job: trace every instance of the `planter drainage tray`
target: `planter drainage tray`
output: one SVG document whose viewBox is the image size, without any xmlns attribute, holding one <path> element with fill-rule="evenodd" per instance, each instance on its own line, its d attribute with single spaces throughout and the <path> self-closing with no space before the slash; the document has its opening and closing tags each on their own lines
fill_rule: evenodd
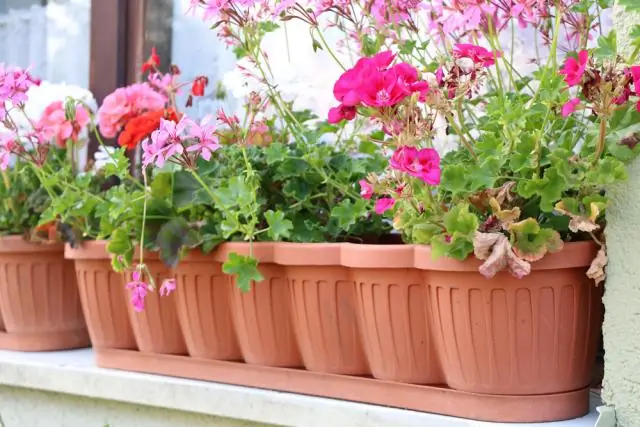
<svg viewBox="0 0 640 427">
<path fill-rule="evenodd" d="M 361 377 L 318 373 L 295 369 L 266 367 L 237 362 L 220 361 L 182 356 L 145 353 L 129 350 L 95 349 L 97 366 L 108 368 L 202 380 L 346 400 L 484 421 L 503 422 L 543 422 L 565 420 L 582 416 L 589 412 L 589 388 L 558 394 L 523 396 L 491 395 L 458 391 L 445 387 L 414 385 L 376 380 L 366 377 Z"/>
</svg>

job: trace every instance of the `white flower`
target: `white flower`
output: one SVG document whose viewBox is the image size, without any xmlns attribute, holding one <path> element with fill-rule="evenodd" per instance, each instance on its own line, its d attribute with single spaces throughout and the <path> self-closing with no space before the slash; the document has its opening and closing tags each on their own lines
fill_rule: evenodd
<svg viewBox="0 0 640 427">
<path fill-rule="evenodd" d="M 108 147 L 100 145 L 94 155 L 94 162 L 93 169 L 95 172 L 99 171 L 104 168 L 108 164 L 116 164 L 112 157 L 117 150 L 115 147 Z"/>
</svg>

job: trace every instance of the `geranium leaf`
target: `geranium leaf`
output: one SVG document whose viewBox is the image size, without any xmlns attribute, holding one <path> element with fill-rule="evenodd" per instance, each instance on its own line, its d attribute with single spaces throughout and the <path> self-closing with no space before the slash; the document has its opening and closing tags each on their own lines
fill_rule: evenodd
<svg viewBox="0 0 640 427">
<path fill-rule="evenodd" d="M 270 238 L 275 241 L 279 241 L 283 238 L 289 238 L 290 232 L 293 228 L 293 224 L 290 220 L 285 218 L 285 214 L 281 211 L 275 212 L 269 209 L 264 215 L 266 221 L 269 227 L 267 232 Z"/>
<path fill-rule="evenodd" d="M 258 268 L 258 262 L 255 258 L 234 253 L 230 253 L 228 259 L 223 265 L 222 269 L 225 274 L 234 275 L 236 279 L 236 283 L 239 289 L 244 292 L 248 292 L 251 288 L 251 282 L 259 282 L 265 279 L 264 278 Z"/>
</svg>

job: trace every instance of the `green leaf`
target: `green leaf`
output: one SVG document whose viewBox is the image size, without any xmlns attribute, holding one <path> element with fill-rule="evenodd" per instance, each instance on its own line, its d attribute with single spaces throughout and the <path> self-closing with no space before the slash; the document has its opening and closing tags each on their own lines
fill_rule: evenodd
<svg viewBox="0 0 640 427">
<path fill-rule="evenodd" d="M 465 203 L 457 204 L 448 212 L 444 215 L 443 220 L 448 233 L 453 237 L 458 236 L 464 236 L 472 238 L 478 228 L 479 224 L 477 216 L 469 211 L 469 205 Z"/>
<path fill-rule="evenodd" d="M 287 154 L 287 149 L 285 145 L 278 142 L 274 142 L 264 149 L 264 151 L 266 158 L 267 164 L 271 165 L 275 163 L 285 161 Z"/>
<path fill-rule="evenodd" d="M 617 54 L 617 38 L 615 30 L 611 30 L 607 36 L 600 36 L 598 39 L 598 46 L 595 50 L 594 54 L 596 58 L 601 59 L 614 58 Z"/>
<path fill-rule="evenodd" d="M 290 232 L 293 228 L 293 223 L 289 220 L 285 218 L 285 214 L 280 211 L 275 212 L 269 209 L 264 215 L 268 225 L 270 226 L 267 232 L 270 238 L 274 241 L 278 241 L 284 238 L 289 238 Z"/>
<path fill-rule="evenodd" d="M 640 3 L 636 0 L 618 0 L 618 6 L 620 6 L 625 8 L 627 12 L 640 11 Z"/>
<path fill-rule="evenodd" d="M 367 213 L 367 204 L 363 199 L 359 199 L 354 203 L 349 199 L 345 199 L 337 205 L 331 210 L 331 218 L 337 220 L 338 227 L 345 231 L 348 231 L 350 227 L 356 224 L 360 218 L 364 217 Z"/>
<path fill-rule="evenodd" d="M 264 278 L 258 268 L 258 262 L 255 258 L 234 253 L 230 253 L 229 257 L 222 267 L 224 273 L 235 276 L 237 285 L 240 290 L 247 293 L 251 288 L 251 282 L 259 282 L 265 279 Z"/>
<path fill-rule="evenodd" d="M 199 243 L 196 231 L 191 228 L 185 219 L 181 218 L 174 218 L 164 224 L 160 229 L 157 236 L 156 243 L 159 249 L 160 258 L 169 268 L 173 268 L 177 265 L 183 250 L 194 247 Z"/>
<path fill-rule="evenodd" d="M 111 238 L 106 247 L 107 251 L 112 255 L 112 266 L 115 271 L 120 272 L 124 271 L 124 269 L 130 267 L 133 260 L 134 246 L 128 232 L 122 228 L 118 228 L 112 233 Z"/>
</svg>

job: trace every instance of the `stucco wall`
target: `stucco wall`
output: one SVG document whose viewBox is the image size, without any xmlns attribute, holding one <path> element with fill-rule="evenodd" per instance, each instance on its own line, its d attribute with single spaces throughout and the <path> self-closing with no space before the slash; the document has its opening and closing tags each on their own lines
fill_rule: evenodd
<svg viewBox="0 0 640 427">
<path fill-rule="evenodd" d="M 140 405 L 127 404 L 104 400 L 85 398 L 63 394 L 0 386 L 0 426 L 7 427 L 193 427 L 276 427 L 270 425 L 247 422 Z"/>
<path fill-rule="evenodd" d="M 606 233 L 609 255 L 608 275 L 604 300 L 605 304 L 604 340 L 605 352 L 605 372 L 603 397 L 606 404 L 614 406 L 619 427 L 640 427 L 640 184 L 640 162 L 636 162 L 631 168 L 628 182 L 611 190 L 613 197 L 613 203 L 608 212 L 608 223 Z M 615 27 L 618 34 L 618 43 L 624 52 L 630 52 L 629 43 L 626 39 L 632 26 L 640 23 L 640 16 L 617 10 L 615 14 Z"/>
</svg>

